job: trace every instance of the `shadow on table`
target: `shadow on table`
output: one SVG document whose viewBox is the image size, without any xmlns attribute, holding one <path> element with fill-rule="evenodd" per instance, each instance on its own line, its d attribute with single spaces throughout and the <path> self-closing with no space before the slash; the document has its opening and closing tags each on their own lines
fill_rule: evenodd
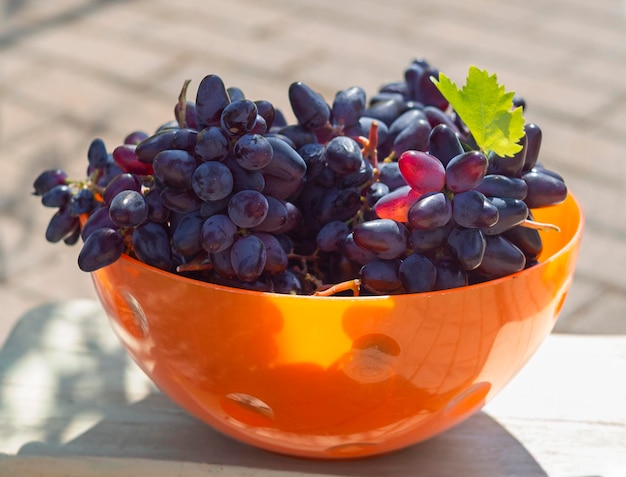
<svg viewBox="0 0 626 477">
<path fill-rule="evenodd" d="M 542 477 L 547 475 L 536 461 L 518 441 L 491 417 L 481 412 L 449 431 L 424 442 L 391 454 L 354 461 L 315 461 L 274 454 L 231 440 L 184 413 L 164 395 L 154 394 L 119 411 L 128 416 L 129 420 L 121 420 L 119 414 L 112 418 L 106 417 L 78 437 L 61 445 L 38 442 L 27 443 L 20 450 L 19 455 L 122 457 L 240 466 L 261 469 L 353 476 L 392 476 L 427 475 L 432 477 L 458 475 L 466 477 L 501 477 L 507 475 Z"/>
<path fill-rule="evenodd" d="M 217 432 L 188 414 L 151 386 L 130 360 L 111 332 L 106 318 L 96 303 L 86 300 L 52 305 L 30 311 L 18 323 L 0 352 L 0 424 L 0 452 L 34 456 L 90 456 L 151 459 L 249 467 L 263 469 L 354 476 L 408 476 L 417 473 L 434 477 L 455 475 L 489 477 L 510 475 L 547 477 L 546 473 L 518 440 L 486 413 L 480 412 L 454 428 L 425 442 L 391 454 L 354 461 L 316 461 L 273 454 L 235 441 Z M 7 451 L 7 442 L 12 442 L 15 450 Z"/>
</svg>

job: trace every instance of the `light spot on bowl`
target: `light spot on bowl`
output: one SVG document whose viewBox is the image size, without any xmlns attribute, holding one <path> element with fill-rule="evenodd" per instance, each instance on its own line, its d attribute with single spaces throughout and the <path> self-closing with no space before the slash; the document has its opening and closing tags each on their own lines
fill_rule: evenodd
<svg viewBox="0 0 626 477">
<path fill-rule="evenodd" d="M 149 327 L 147 319 L 142 308 L 136 298 L 128 291 L 124 290 L 119 292 L 119 295 L 121 303 L 118 303 L 118 315 L 120 323 L 128 333 L 130 333 L 133 337 L 143 339 L 147 338 L 149 334 Z"/>
<path fill-rule="evenodd" d="M 470 387 L 454 398 L 452 400 L 445 408 L 444 413 L 448 416 L 457 419 L 459 419 L 470 415 L 482 408 L 486 402 L 486 398 L 491 388 L 491 383 L 484 381 L 475 383 Z"/>
<path fill-rule="evenodd" d="M 372 449 L 376 447 L 376 444 L 367 442 L 352 442 L 354 443 L 349 443 L 333 446 L 329 448 L 324 451 L 325 453 L 335 457 L 340 457 L 361 456 L 366 455 L 372 453 Z"/>
<path fill-rule="evenodd" d="M 378 333 L 361 336 L 354 341 L 353 348 L 344 359 L 343 368 L 344 373 L 352 379 L 358 382 L 367 384 L 381 382 L 387 380 L 395 375 L 395 369 L 394 364 L 401 351 L 400 347 L 396 340 L 386 335 Z"/>
<path fill-rule="evenodd" d="M 248 394 L 242 393 L 229 393 L 221 401 L 221 407 L 229 416 L 238 421 L 249 426 L 262 427 L 268 427 L 272 425 L 275 417 L 272 408 L 266 403 L 260 399 Z"/>
</svg>

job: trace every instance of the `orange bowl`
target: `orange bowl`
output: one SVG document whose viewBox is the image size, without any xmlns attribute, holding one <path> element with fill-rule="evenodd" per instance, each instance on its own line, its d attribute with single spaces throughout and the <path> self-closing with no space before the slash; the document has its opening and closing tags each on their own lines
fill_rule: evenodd
<svg viewBox="0 0 626 477">
<path fill-rule="evenodd" d="M 583 228 L 583 212 L 572 194 L 562 204 L 533 211 L 536 220 L 559 225 L 561 232 L 543 232 L 544 248 L 540 264 L 510 276 L 472 286 L 429 293 L 368 297 L 315 297 L 256 292 L 218 286 L 160 271 L 126 256 L 112 265 L 92 273 L 97 293 L 121 342 L 150 379 L 169 397 L 192 414 L 228 436 L 266 450 L 298 456 L 327 459 L 363 457 L 397 450 L 431 437 L 463 421 L 484 406 L 518 373 L 552 329 L 572 281 Z"/>
</svg>

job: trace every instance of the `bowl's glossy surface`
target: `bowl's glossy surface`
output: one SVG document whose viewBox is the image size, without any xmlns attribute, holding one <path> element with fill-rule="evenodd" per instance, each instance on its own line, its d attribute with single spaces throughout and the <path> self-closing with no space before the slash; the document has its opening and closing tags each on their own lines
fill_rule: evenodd
<svg viewBox="0 0 626 477">
<path fill-rule="evenodd" d="M 318 458 L 352 458 L 393 451 L 428 438 L 466 419 L 497 394 L 528 360 L 553 327 L 572 280 L 583 227 L 582 211 L 571 194 L 563 204 L 534 211 L 536 220 L 559 225 L 561 232 L 543 232 L 544 250 L 540 265 L 492 282 L 452 290 L 420 294 L 373 297 L 308 297 L 261 293 L 221 287 L 168 274 L 126 257 L 92 274 L 97 291 L 115 331 L 134 359 L 163 392 L 185 409 L 218 430 L 238 440 L 275 452 Z"/>
</svg>

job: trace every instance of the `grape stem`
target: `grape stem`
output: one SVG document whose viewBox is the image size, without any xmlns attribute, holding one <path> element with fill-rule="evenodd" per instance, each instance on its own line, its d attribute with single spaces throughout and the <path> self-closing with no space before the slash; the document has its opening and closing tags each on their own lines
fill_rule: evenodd
<svg viewBox="0 0 626 477">
<path fill-rule="evenodd" d="M 369 132 L 368 137 L 360 136 L 358 137 L 358 141 L 363 145 L 362 150 L 363 156 L 367 158 L 370 162 L 372 166 L 375 170 L 378 170 L 378 154 L 377 150 L 378 144 L 378 121 L 372 121 Z"/>
<path fill-rule="evenodd" d="M 528 219 L 523 220 L 519 225 L 532 229 L 544 231 L 553 231 L 560 232 L 560 228 L 557 226 L 552 224 L 540 222 Z"/>
<path fill-rule="evenodd" d="M 187 98 L 186 100 L 187 90 L 191 80 L 187 78 L 184 82 L 179 95 L 178 100 L 177 116 L 176 119 L 178 123 L 180 128 L 183 129 L 187 127 L 186 116 Z"/>
<path fill-rule="evenodd" d="M 354 297 L 358 297 L 360 292 L 360 285 L 361 283 L 359 279 L 355 279 L 351 280 L 345 281 L 314 292 L 313 296 L 319 296 L 326 297 L 330 296 L 346 291 L 352 291 Z"/>
<path fill-rule="evenodd" d="M 187 272 L 207 270 L 211 270 L 213 267 L 209 257 L 205 255 L 195 258 L 189 262 L 181 264 L 176 267 L 176 271 L 180 273 L 183 272 Z"/>
</svg>

